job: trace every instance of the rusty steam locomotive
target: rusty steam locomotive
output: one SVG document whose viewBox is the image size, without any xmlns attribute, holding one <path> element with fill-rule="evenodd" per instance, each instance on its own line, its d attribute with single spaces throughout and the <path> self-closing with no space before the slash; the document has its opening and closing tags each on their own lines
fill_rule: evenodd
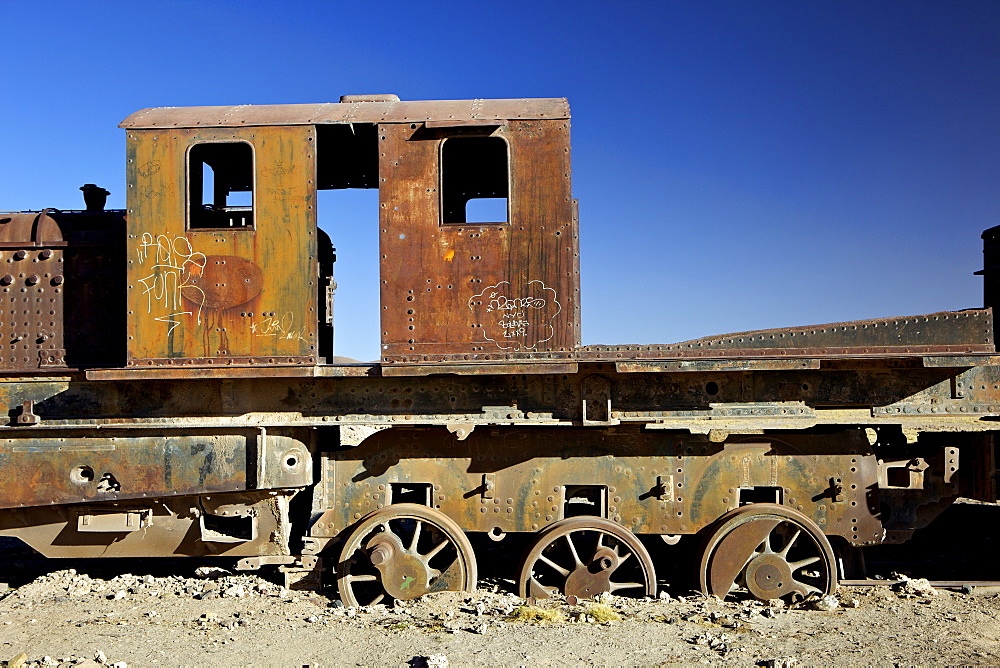
<svg viewBox="0 0 1000 668">
<path fill-rule="evenodd" d="M 479 567 L 473 543 L 529 535 L 517 578 L 521 596 L 655 594 L 659 582 L 649 544 L 700 536 L 697 570 L 705 593 L 791 598 L 832 592 L 840 579 L 857 577 L 859 547 L 906 540 L 958 497 L 997 500 L 994 434 L 1000 426 L 1000 369 L 990 308 L 713 336 L 672 345 L 580 346 L 578 218 L 570 187 L 569 105 L 562 99 L 408 102 L 393 96 L 346 96 L 331 104 L 145 109 L 121 122 L 127 133 L 127 211 L 104 210 L 101 188 L 86 186 L 87 210 L 0 213 L 0 390 L 10 414 L 0 439 L 0 535 L 16 537 L 47 557 L 227 556 L 245 570 L 277 565 L 289 583 L 335 582 L 345 604 L 368 604 L 475 586 Z M 381 360 L 347 365 L 332 358 L 334 250 L 315 220 L 318 189 L 379 189 Z M 994 303 L 997 268 L 986 267 L 986 306 Z"/>
</svg>

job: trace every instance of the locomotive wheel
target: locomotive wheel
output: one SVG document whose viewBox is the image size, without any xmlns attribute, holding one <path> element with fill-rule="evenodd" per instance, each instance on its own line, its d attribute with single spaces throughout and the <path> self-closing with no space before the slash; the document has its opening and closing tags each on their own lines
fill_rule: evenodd
<svg viewBox="0 0 1000 668">
<path fill-rule="evenodd" d="M 774 504 L 753 504 L 733 510 L 720 518 L 703 547 L 700 569 L 701 589 L 703 593 L 724 598 L 730 593 L 742 587 L 759 600 L 777 599 L 800 600 L 811 594 L 826 595 L 833 594 L 837 587 L 836 561 L 828 539 L 814 522 L 797 510 Z"/>
<path fill-rule="evenodd" d="M 634 534 L 615 522 L 599 517 L 582 516 L 564 519 L 543 530 L 524 557 L 519 574 L 519 595 L 523 598 L 547 598 L 557 593 L 580 598 L 588 598 L 606 592 L 639 596 L 656 594 L 655 569 L 649 554 Z"/>
<path fill-rule="evenodd" d="M 459 526 L 444 514 L 426 506 L 401 502 L 378 510 L 359 521 L 345 543 L 337 569 L 338 590 L 343 604 L 352 606 L 388 603 L 393 599 L 410 600 L 431 592 L 451 590 L 474 590 L 477 579 L 476 561 L 470 542 Z"/>
</svg>

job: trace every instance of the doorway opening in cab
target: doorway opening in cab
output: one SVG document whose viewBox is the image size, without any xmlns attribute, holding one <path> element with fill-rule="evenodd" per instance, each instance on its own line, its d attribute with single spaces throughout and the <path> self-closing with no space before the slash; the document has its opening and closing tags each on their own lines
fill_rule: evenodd
<svg viewBox="0 0 1000 668">
<path fill-rule="evenodd" d="M 320 230 L 321 310 L 325 315 L 320 354 L 333 364 L 376 361 L 380 358 L 380 290 L 378 158 L 378 136 L 375 124 L 317 125 L 317 220 Z M 328 249 L 330 260 L 324 264 L 324 244 Z"/>
<path fill-rule="evenodd" d="M 507 141 L 500 137 L 452 137 L 444 140 L 441 151 L 441 177 L 442 223 L 446 225 L 471 225 L 505 223 L 509 221 L 509 166 Z"/>
<path fill-rule="evenodd" d="M 189 229 L 247 229 L 253 227 L 254 155 L 250 144 L 243 142 L 213 142 L 197 144 L 191 147 L 188 154 L 188 179 Z"/>
</svg>

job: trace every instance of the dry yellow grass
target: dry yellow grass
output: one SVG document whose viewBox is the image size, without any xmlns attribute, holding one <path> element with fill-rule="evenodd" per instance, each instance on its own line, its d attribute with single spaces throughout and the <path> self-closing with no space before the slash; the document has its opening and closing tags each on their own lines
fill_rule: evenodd
<svg viewBox="0 0 1000 668">
<path fill-rule="evenodd" d="M 617 612 L 607 605 L 599 603 L 594 603 L 586 606 L 586 614 L 590 616 L 595 622 L 600 623 L 611 621 L 621 621 L 621 617 Z"/>
<path fill-rule="evenodd" d="M 566 617 L 560 610 L 553 608 L 543 608 L 536 606 L 525 605 L 518 608 L 512 613 L 511 618 L 513 621 L 517 621 L 542 624 L 566 621 Z"/>
</svg>

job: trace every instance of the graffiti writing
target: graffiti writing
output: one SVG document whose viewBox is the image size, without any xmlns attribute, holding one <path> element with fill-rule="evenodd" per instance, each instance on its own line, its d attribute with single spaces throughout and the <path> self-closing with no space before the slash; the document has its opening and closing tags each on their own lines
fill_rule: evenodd
<svg viewBox="0 0 1000 668">
<path fill-rule="evenodd" d="M 540 309 L 545 307 L 545 300 L 540 298 L 523 297 L 519 298 L 509 298 L 493 291 L 490 295 L 491 298 L 487 307 L 487 312 L 491 312 L 495 310 L 504 311 L 521 311 L 530 308 Z"/>
<path fill-rule="evenodd" d="M 161 163 L 157 160 L 153 160 L 144 163 L 136 169 L 139 175 L 147 178 L 156 174 L 161 170 Z"/>
<path fill-rule="evenodd" d="M 291 340 L 306 341 L 307 327 L 304 325 L 296 327 L 294 323 L 294 313 L 287 312 L 280 316 L 263 316 L 260 321 L 251 323 L 251 331 L 255 336 L 262 337 L 270 336 L 281 339 Z"/>
<path fill-rule="evenodd" d="M 169 315 L 157 317 L 155 320 L 170 324 L 169 333 L 180 324 L 178 317 L 182 315 L 193 315 L 192 311 L 185 310 L 184 298 L 198 305 L 197 322 L 201 325 L 201 313 L 205 302 L 204 291 L 189 282 L 192 277 L 200 276 L 208 260 L 204 254 L 193 250 L 187 237 L 162 235 L 154 236 L 149 233 L 144 233 L 136 250 L 139 263 L 150 272 L 137 280 L 147 301 L 147 313 L 151 313 L 154 306 L 171 311 Z"/>
<path fill-rule="evenodd" d="M 469 307 L 483 319 L 478 324 L 485 339 L 496 343 L 499 348 L 505 350 L 530 350 L 554 337 L 555 330 L 551 321 L 561 312 L 561 306 L 557 300 L 555 291 L 540 281 L 528 281 L 518 296 L 511 296 L 511 284 L 506 280 L 489 287 L 469 300 Z"/>
</svg>

